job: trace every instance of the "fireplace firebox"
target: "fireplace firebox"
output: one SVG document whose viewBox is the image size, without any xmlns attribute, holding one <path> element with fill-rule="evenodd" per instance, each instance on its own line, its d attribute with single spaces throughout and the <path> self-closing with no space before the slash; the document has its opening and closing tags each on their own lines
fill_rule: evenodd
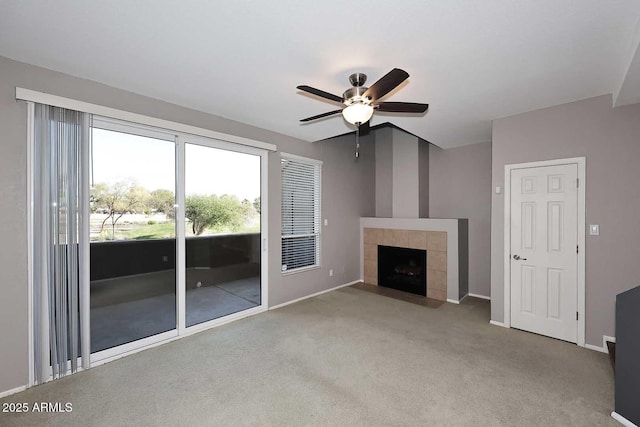
<svg viewBox="0 0 640 427">
<path fill-rule="evenodd" d="M 413 249 L 378 245 L 378 285 L 381 286 L 419 295 L 426 296 L 427 284 L 426 278 L 427 258 L 426 250 Z"/>
</svg>

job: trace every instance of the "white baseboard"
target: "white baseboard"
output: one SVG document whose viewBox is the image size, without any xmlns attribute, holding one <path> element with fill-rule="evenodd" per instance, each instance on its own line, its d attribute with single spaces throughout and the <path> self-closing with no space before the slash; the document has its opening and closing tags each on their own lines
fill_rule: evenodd
<svg viewBox="0 0 640 427">
<path fill-rule="evenodd" d="M 326 293 L 345 287 L 350 286 L 357 283 L 361 283 L 363 280 L 356 280 L 351 282 L 347 283 L 328 289 L 318 292 L 302 297 L 283 303 L 270 307 L 269 306 L 269 310 L 274 310 L 294 303 Z"/>
<path fill-rule="evenodd" d="M 596 351 L 608 354 L 609 353 L 608 348 L 606 344 L 607 340 L 615 343 L 616 341 L 615 337 L 611 337 L 609 336 L 603 335 L 602 347 L 590 344 L 585 344 L 585 348 Z"/>
<path fill-rule="evenodd" d="M 459 298 L 459 300 L 455 300 L 453 299 L 447 298 L 447 302 L 455 304 L 461 304 L 468 295 L 469 297 L 469 294 L 465 294 L 462 298 Z"/>
<path fill-rule="evenodd" d="M 508 327 L 504 324 L 504 323 L 492 320 L 491 319 L 489 323 L 492 325 L 501 327 L 506 328 Z"/>
<path fill-rule="evenodd" d="M 475 294 L 473 293 L 469 293 L 468 296 L 477 298 L 487 300 L 491 300 L 491 297 L 483 295 Z"/>
<path fill-rule="evenodd" d="M 25 386 L 16 387 L 16 388 L 0 392 L 0 398 L 2 398 L 21 392 L 27 389 L 28 388 L 27 385 L 23 385 Z"/>
<path fill-rule="evenodd" d="M 480 298 L 487 299 L 487 297 L 481 296 L 474 294 L 468 293 L 458 300 L 451 299 L 447 298 L 447 302 L 455 304 L 459 304 L 463 302 L 467 297 L 475 297 Z"/>
<path fill-rule="evenodd" d="M 605 348 L 590 344 L 585 343 L 585 348 L 590 350 L 597 351 L 603 353 L 608 353 L 607 349 Z"/>
<path fill-rule="evenodd" d="M 611 417 L 615 419 L 617 421 L 622 425 L 626 427 L 638 427 L 638 426 L 624 417 L 614 411 L 615 412 L 611 412 Z"/>
</svg>

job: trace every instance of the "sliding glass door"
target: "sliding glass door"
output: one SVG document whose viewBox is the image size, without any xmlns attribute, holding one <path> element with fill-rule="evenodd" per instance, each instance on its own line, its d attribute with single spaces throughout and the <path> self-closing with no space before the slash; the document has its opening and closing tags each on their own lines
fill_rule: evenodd
<svg viewBox="0 0 640 427">
<path fill-rule="evenodd" d="M 212 326 L 233 316 L 240 317 L 266 309 L 265 295 L 266 277 L 264 221 L 261 202 L 266 182 L 266 155 L 264 151 L 222 141 L 186 135 L 94 116 L 91 128 L 90 181 L 90 327 L 92 361 L 104 360 L 132 350 Z"/>
<path fill-rule="evenodd" d="M 167 332 L 176 330 L 176 258 L 175 181 L 176 144 L 174 135 L 127 127 L 105 120 L 94 119 L 92 130 L 90 201 L 90 308 L 91 353 L 99 352 Z"/>
<path fill-rule="evenodd" d="M 185 277 L 186 303 L 185 326 L 189 327 L 238 312 L 259 306 L 261 302 L 261 156 L 225 149 L 213 144 L 204 145 L 185 143 L 185 233 L 186 273 Z"/>
</svg>

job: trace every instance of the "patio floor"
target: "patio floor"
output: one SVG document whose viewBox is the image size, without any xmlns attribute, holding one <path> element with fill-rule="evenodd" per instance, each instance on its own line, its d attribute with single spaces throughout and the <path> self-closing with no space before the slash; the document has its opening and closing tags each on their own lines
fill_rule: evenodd
<svg viewBox="0 0 640 427">
<path fill-rule="evenodd" d="M 176 297 L 174 293 L 165 293 L 113 304 L 91 307 L 91 352 L 96 352 L 174 329 L 176 325 Z M 186 293 L 186 325 L 191 326 L 260 305 L 260 276 L 252 277 L 189 289 Z M 173 270 L 139 275 L 115 279 L 110 279 L 110 286 L 133 289 L 152 280 L 161 288 L 170 289 L 175 282 Z"/>
</svg>

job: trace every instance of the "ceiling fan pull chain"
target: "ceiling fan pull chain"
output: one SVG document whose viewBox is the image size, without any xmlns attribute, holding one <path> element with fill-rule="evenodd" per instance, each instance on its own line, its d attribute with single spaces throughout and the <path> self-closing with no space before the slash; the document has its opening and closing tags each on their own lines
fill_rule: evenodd
<svg viewBox="0 0 640 427">
<path fill-rule="evenodd" d="M 359 145 L 360 147 L 359 140 L 359 136 L 360 124 L 358 123 L 356 131 L 356 142 L 355 157 L 356 159 L 359 158 Z"/>
</svg>

